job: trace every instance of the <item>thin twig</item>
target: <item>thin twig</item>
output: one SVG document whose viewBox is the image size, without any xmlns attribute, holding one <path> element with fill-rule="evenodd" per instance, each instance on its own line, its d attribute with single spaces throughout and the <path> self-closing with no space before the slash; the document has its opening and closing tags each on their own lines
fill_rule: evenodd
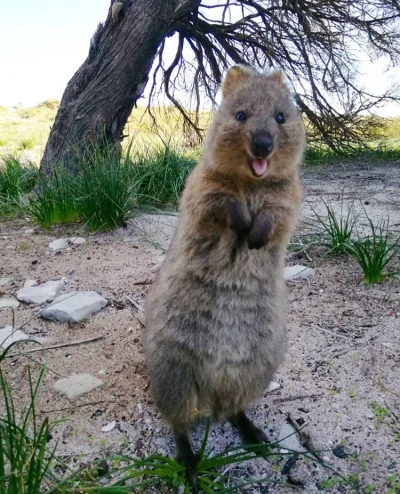
<svg viewBox="0 0 400 494">
<path fill-rule="evenodd" d="M 308 399 L 315 399 L 320 397 L 323 395 L 320 393 L 318 394 L 302 395 L 298 395 L 281 398 L 278 398 L 274 400 L 273 399 L 273 403 L 281 403 L 293 401 L 297 400 Z"/>
<path fill-rule="evenodd" d="M 28 350 L 24 352 L 13 353 L 11 354 L 7 354 L 6 357 L 10 357 L 23 356 L 26 354 L 41 351 L 60 348 L 72 346 L 75 346 L 87 343 L 96 341 L 104 338 L 104 336 L 100 336 L 92 338 L 78 341 L 68 343 L 64 343 L 50 346 Z"/>
<path fill-rule="evenodd" d="M 40 413 L 45 414 L 46 414 L 68 410 L 72 408 L 78 408 L 86 406 L 96 405 L 104 403 L 116 403 L 116 401 L 114 400 L 102 400 L 100 401 L 85 403 L 77 405 L 72 404 L 69 406 L 59 409 L 44 410 L 40 410 Z"/>
<path fill-rule="evenodd" d="M 144 313 L 144 309 L 140 304 L 135 301 L 130 297 L 126 295 L 125 294 L 126 299 L 139 311 L 143 313 Z"/>
<path fill-rule="evenodd" d="M 334 331 L 320 327 L 312 326 L 315 330 L 319 330 L 320 331 L 328 334 L 335 337 L 348 340 L 354 341 L 354 339 L 350 337 L 342 335 Z"/>
</svg>

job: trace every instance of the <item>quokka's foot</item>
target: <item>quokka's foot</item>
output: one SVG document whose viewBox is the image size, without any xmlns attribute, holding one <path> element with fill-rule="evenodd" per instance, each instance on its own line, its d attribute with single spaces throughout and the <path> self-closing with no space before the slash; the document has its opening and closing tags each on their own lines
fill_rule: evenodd
<svg viewBox="0 0 400 494">
<path fill-rule="evenodd" d="M 199 455 L 193 453 L 188 436 L 185 432 L 180 434 L 175 434 L 175 439 L 177 447 L 177 452 L 176 461 L 186 468 L 186 481 L 191 487 L 193 494 L 199 494 L 198 477 L 198 473 L 197 466 L 200 459 Z"/>
<path fill-rule="evenodd" d="M 265 444 L 265 455 L 264 452 L 264 447 L 257 451 L 262 457 L 266 458 L 269 449 L 267 445 L 269 441 L 267 434 L 261 429 L 254 424 L 247 416 L 243 410 L 237 414 L 230 417 L 230 420 L 234 426 L 238 429 L 242 439 L 245 444 L 250 445 L 254 445 Z"/>
</svg>

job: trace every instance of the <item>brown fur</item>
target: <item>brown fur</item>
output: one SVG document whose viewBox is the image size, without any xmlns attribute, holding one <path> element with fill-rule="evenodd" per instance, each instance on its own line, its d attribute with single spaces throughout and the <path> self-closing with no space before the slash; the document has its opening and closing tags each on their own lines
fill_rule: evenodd
<svg viewBox="0 0 400 494">
<path fill-rule="evenodd" d="M 284 356 L 286 342 L 285 325 L 285 288 L 283 274 L 285 251 L 298 214 L 301 198 L 298 170 L 304 147 L 304 128 L 281 71 L 263 75 L 248 67 L 236 66 L 229 70 L 223 85 L 223 101 L 208 132 L 201 160 L 188 179 L 181 203 L 181 216 L 172 243 L 147 301 L 145 348 L 152 392 L 156 403 L 166 420 L 173 426 L 175 434 L 186 431 L 198 412 L 208 412 L 224 417 L 238 414 L 250 403 L 261 396 Z M 249 164 L 252 135 L 260 130 L 269 132 L 275 144 L 269 160 L 267 172 L 261 178 L 252 175 Z M 249 118 L 244 122 L 236 121 L 235 114 L 244 110 Z M 283 112 L 287 120 L 280 126 L 274 119 L 278 112 Z"/>
</svg>

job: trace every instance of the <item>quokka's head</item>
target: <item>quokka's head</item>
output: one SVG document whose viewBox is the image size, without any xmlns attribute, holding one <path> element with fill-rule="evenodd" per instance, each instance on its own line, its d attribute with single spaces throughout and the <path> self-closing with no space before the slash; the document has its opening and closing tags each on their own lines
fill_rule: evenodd
<svg viewBox="0 0 400 494">
<path fill-rule="evenodd" d="M 303 123 L 291 93 L 286 83 L 284 73 L 279 71 L 264 74 L 246 66 L 234 66 L 228 71 L 222 86 L 223 99 L 215 118 L 207 145 L 212 146 L 213 160 L 219 168 L 244 178 L 259 180 L 264 177 L 287 175 L 297 167 L 303 154 L 305 139 Z"/>
</svg>

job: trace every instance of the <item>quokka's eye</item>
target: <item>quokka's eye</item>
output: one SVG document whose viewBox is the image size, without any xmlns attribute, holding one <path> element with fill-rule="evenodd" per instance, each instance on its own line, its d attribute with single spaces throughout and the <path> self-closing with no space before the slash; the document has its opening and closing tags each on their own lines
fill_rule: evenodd
<svg viewBox="0 0 400 494">
<path fill-rule="evenodd" d="M 285 117 L 283 113 L 281 112 L 280 112 L 276 114 L 275 119 L 278 124 L 282 124 L 285 123 Z"/>
<path fill-rule="evenodd" d="M 247 116 L 245 112 L 241 111 L 237 112 L 235 116 L 236 120 L 243 122 L 244 121 L 247 119 Z"/>
</svg>

